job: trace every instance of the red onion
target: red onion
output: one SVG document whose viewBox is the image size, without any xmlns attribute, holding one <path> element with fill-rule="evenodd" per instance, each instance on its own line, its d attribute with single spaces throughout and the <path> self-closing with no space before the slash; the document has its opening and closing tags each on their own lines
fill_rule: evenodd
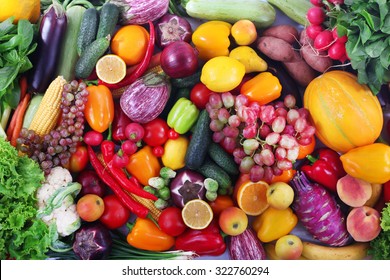
<svg viewBox="0 0 390 280">
<path fill-rule="evenodd" d="M 166 74 L 172 78 L 181 78 L 189 76 L 196 72 L 199 64 L 198 61 L 198 54 L 195 48 L 192 47 L 189 43 L 182 41 L 173 42 L 163 49 L 160 60 L 162 69 Z"/>
<path fill-rule="evenodd" d="M 191 40 L 192 32 L 192 28 L 189 22 L 185 18 L 175 15 L 167 13 L 157 21 L 156 25 L 156 29 L 157 33 L 156 40 L 160 48 L 164 48 L 173 42 L 178 41 L 184 41 L 189 43 Z"/>
</svg>

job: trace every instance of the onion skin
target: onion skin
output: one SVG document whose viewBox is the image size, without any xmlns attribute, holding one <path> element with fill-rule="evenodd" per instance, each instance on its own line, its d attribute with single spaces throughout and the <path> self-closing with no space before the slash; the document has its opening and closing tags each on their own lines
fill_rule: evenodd
<svg viewBox="0 0 390 280">
<path fill-rule="evenodd" d="M 185 18 L 175 15 L 167 13 L 157 21 L 156 26 L 156 30 L 157 32 L 156 41 L 159 47 L 163 49 L 164 48 L 173 42 L 178 41 L 184 41 L 190 44 L 192 33 L 192 28 L 189 22 Z"/>
<path fill-rule="evenodd" d="M 229 253 L 231 260 L 266 260 L 266 255 L 265 251 L 261 242 L 258 238 L 253 229 L 247 228 L 242 234 L 235 236 L 230 236 Z"/>
<path fill-rule="evenodd" d="M 197 71 L 199 65 L 197 51 L 189 43 L 182 41 L 173 42 L 163 49 L 160 60 L 162 69 L 169 77 L 174 78 L 181 78 L 189 76 L 193 74 Z"/>
<path fill-rule="evenodd" d="M 205 177 L 199 173 L 191 170 L 186 170 L 179 172 L 173 180 L 172 180 L 170 185 L 171 195 L 173 202 L 177 207 L 182 208 L 184 207 L 186 201 L 184 200 L 182 195 L 178 192 L 184 185 L 187 181 L 191 182 L 191 183 L 200 185 L 201 187 L 197 195 L 197 198 L 204 199 L 206 191 L 205 187 L 204 186 L 204 181 Z"/>
<path fill-rule="evenodd" d="M 152 72 L 138 79 L 127 88 L 120 98 L 120 105 L 124 113 L 129 117 L 131 121 L 141 123 L 146 123 L 156 118 L 162 112 L 165 107 L 170 95 L 171 88 L 163 75 Z"/>
</svg>

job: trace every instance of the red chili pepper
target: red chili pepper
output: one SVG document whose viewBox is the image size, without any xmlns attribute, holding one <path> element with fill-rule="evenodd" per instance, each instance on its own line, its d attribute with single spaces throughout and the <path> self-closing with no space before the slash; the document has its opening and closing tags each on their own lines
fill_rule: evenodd
<svg viewBox="0 0 390 280">
<path fill-rule="evenodd" d="M 101 144 L 101 149 L 105 162 L 109 162 L 112 161 L 113 157 L 115 154 L 115 143 L 109 140 L 104 140 Z"/>
<path fill-rule="evenodd" d="M 91 164 L 103 182 L 110 187 L 110 188 L 122 203 L 133 213 L 139 217 L 146 218 L 149 213 L 149 209 L 137 202 L 132 199 L 118 184 L 112 176 L 108 173 L 103 165 L 95 153 L 91 146 L 87 146 L 89 156 Z"/>
<path fill-rule="evenodd" d="M 117 141 L 123 141 L 127 139 L 126 135 L 125 134 L 125 130 L 126 126 L 132 122 L 130 119 L 124 112 L 121 108 L 119 101 L 114 104 L 115 113 L 114 114 L 114 118 L 112 126 L 112 138 Z"/>
<path fill-rule="evenodd" d="M 333 150 L 326 148 L 322 148 L 315 151 L 315 156 L 310 155 L 306 156 L 309 162 L 308 164 L 301 167 L 301 169 L 309 179 L 322 185 L 335 193 L 338 179 L 346 175 L 346 173 L 342 165 L 339 154 Z"/>
<path fill-rule="evenodd" d="M 149 27 L 149 40 L 146 52 L 144 57 L 142 61 L 137 67 L 131 74 L 125 76 L 125 77 L 121 82 L 114 84 L 107 84 L 100 80 L 98 82 L 99 84 L 103 84 L 107 86 L 108 88 L 113 89 L 117 89 L 128 86 L 144 74 L 147 69 L 153 55 L 155 43 L 155 29 L 153 24 L 152 21 L 148 21 Z"/>
<path fill-rule="evenodd" d="M 226 249 L 226 244 L 223 237 L 220 232 L 217 221 L 213 220 L 207 228 L 200 230 L 188 229 L 182 234 L 176 237 L 175 246 L 175 250 L 193 251 L 199 255 L 211 255 L 216 256 L 220 255 L 224 253 Z"/>
</svg>

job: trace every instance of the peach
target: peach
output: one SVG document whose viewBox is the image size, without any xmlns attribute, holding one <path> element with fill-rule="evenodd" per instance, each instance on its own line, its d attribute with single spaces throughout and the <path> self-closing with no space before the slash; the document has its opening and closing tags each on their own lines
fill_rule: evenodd
<svg viewBox="0 0 390 280">
<path fill-rule="evenodd" d="M 257 38 L 257 31 L 256 27 L 252 21 L 246 19 L 242 19 L 240 20 L 239 20 L 233 24 L 231 30 L 231 34 L 238 46 L 239 45 L 247 45 L 245 46 L 252 44 Z"/>
<path fill-rule="evenodd" d="M 348 215 L 346 220 L 346 224 L 347 230 L 355 241 L 360 242 L 368 242 L 376 238 L 379 234 L 381 230 L 380 223 L 380 213 L 375 209 L 371 207 L 366 206 L 357 207 L 352 209 Z"/>
<path fill-rule="evenodd" d="M 372 187 L 370 183 L 361 179 L 356 178 L 351 176 L 347 174 L 347 175 L 339 179 L 337 182 L 336 190 L 339 197 L 346 205 L 353 207 L 359 207 L 364 205 L 370 198 L 372 194 Z"/>
<path fill-rule="evenodd" d="M 302 241 L 298 236 L 291 234 L 280 237 L 276 242 L 275 245 L 275 253 L 278 258 L 285 260 L 295 260 L 300 258 L 303 250 L 303 245 Z"/>
<path fill-rule="evenodd" d="M 267 201 L 270 206 L 280 210 L 283 210 L 287 208 L 292 204 L 294 197 L 294 191 L 291 186 L 286 183 L 282 182 L 275 182 L 268 187 L 266 193 Z"/>
<path fill-rule="evenodd" d="M 248 225 L 248 218 L 245 212 L 239 208 L 235 206 L 225 208 L 220 214 L 219 219 L 219 225 L 222 231 L 226 234 L 231 236 L 235 236 L 240 234 L 244 232 Z"/>
</svg>

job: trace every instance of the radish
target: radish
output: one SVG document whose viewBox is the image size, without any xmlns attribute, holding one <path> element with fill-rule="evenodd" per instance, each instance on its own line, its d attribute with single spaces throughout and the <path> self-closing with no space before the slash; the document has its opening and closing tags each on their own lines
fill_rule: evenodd
<svg viewBox="0 0 390 280">
<path fill-rule="evenodd" d="M 318 34 L 314 40 L 314 46 L 317 50 L 322 51 L 326 50 L 331 46 L 334 41 L 332 33 L 330 30 L 324 30 Z"/>
<path fill-rule="evenodd" d="M 347 37 L 348 36 L 344 35 L 340 37 L 339 37 L 338 33 L 337 28 L 334 28 L 332 31 L 333 38 L 338 42 L 345 43 L 347 42 Z"/>
<path fill-rule="evenodd" d="M 314 4 L 312 5 L 320 7 L 324 5 L 322 2 L 322 0 L 310 0 L 311 4 Z"/>
<path fill-rule="evenodd" d="M 345 43 L 343 43 L 336 41 L 328 50 L 328 56 L 334 60 L 339 60 L 346 55 Z"/>
<path fill-rule="evenodd" d="M 291 185 L 294 189 L 295 193 L 295 198 L 292 207 L 302 224 L 314 238 L 322 242 L 331 246 L 342 246 L 347 244 L 351 239 L 346 227 L 345 219 L 345 215 L 341 212 L 340 207 L 337 203 L 334 196 L 322 186 L 316 183 L 311 183 L 307 178 L 304 173 L 298 171 L 296 175 L 291 181 Z"/>
<path fill-rule="evenodd" d="M 324 30 L 322 26 L 320 25 L 309 25 L 306 29 L 306 33 L 309 38 L 313 40 L 315 40 L 315 39 L 317 36 L 319 34 Z"/>
<path fill-rule="evenodd" d="M 316 7 L 311 7 L 307 12 L 307 18 L 310 23 L 314 25 L 320 25 L 324 22 L 325 18 L 325 10 L 320 7 L 314 6 Z"/>
</svg>

